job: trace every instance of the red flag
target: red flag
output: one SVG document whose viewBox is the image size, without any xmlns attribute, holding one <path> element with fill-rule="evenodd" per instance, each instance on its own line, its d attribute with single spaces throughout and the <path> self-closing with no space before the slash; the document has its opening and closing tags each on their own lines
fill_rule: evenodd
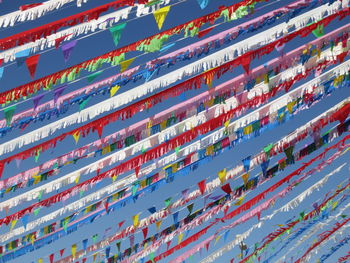
<svg viewBox="0 0 350 263">
<path fill-rule="evenodd" d="M 233 191 L 232 190 L 229 183 L 226 184 L 221 187 L 221 188 L 225 193 L 229 194 Z"/>
<path fill-rule="evenodd" d="M 61 249 L 60 252 L 60 256 L 62 257 L 65 249 Z"/>
<path fill-rule="evenodd" d="M 85 263 L 87 259 L 88 258 L 83 258 L 82 261 L 82 263 Z"/>
<path fill-rule="evenodd" d="M 198 186 L 202 195 L 204 194 L 206 186 L 205 184 L 206 180 L 205 179 L 201 181 L 198 183 Z"/>
<path fill-rule="evenodd" d="M 241 62 L 243 68 L 248 75 L 250 71 L 250 63 L 251 59 L 249 54 L 248 56 L 246 55 L 242 57 Z"/>
<path fill-rule="evenodd" d="M 118 223 L 118 227 L 121 228 L 125 221 L 124 219 L 123 221 L 122 221 Z"/>
<path fill-rule="evenodd" d="M 167 249 L 168 251 L 171 244 L 171 240 L 166 243 L 167 245 Z"/>
<path fill-rule="evenodd" d="M 55 40 L 55 47 L 57 50 L 64 39 L 68 36 L 72 34 L 67 34 L 69 35 L 65 35 L 60 37 L 56 39 Z"/>
<path fill-rule="evenodd" d="M 31 78 L 34 79 L 34 77 L 36 70 L 38 62 L 40 55 L 41 54 L 38 54 L 27 58 L 26 61 L 25 61 L 30 74 Z"/>
<path fill-rule="evenodd" d="M 105 209 L 108 214 L 108 210 L 109 204 L 107 200 L 104 204 Z"/>
<path fill-rule="evenodd" d="M 146 239 L 148 231 L 148 228 L 146 227 L 142 229 L 144 239 Z"/>
<path fill-rule="evenodd" d="M 198 38 L 200 38 L 204 36 L 210 32 L 215 27 L 213 26 L 208 28 L 207 28 L 198 32 Z"/>
<path fill-rule="evenodd" d="M 206 246 L 205 244 L 206 247 L 207 252 L 208 251 L 210 243 L 209 241 L 207 244 L 206 242 Z"/>
<path fill-rule="evenodd" d="M 50 262 L 51 263 L 55 262 L 54 261 L 54 254 L 52 254 L 49 256 Z"/>
</svg>

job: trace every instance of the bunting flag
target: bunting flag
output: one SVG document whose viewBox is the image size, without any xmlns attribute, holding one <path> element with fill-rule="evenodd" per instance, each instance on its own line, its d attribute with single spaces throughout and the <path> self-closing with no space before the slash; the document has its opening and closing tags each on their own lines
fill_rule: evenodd
<svg viewBox="0 0 350 263">
<path fill-rule="evenodd" d="M 130 58 L 132 59 L 125 60 L 120 62 L 120 72 L 124 72 L 130 65 L 135 59 L 136 58 Z"/>
<path fill-rule="evenodd" d="M 77 40 L 74 40 L 61 46 L 61 49 L 63 53 L 64 61 L 67 63 L 70 58 L 75 47 L 77 43 Z"/>
<path fill-rule="evenodd" d="M 66 15 L 58 12 L 50 22 L 38 25 L 40 18 L 64 7 L 73 0 L 47 0 L 43 3 L 25 4 L 18 10 L 0 16 L 0 27 L 4 35 L 0 42 L 0 78 L 7 67 L 0 101 L 4 115 L 0 122 L 0 136 L 4 139 L 0 146 L 0 195 L 3 199 L 0 203 L 0 226 L 5 227 L 0 236 L 1 263 L 22 262 L 29 252 L 33 262 L 67 263 L 104 262 L 159 262 L 180 263 L 190 261 L 203 263 L 227 261 L 234 262 L 302 262 L 312 260 L 323 263 L 348 244 L 350 183 L 347 178 L 350 149 L 350 52 L 350 26 L 346 18 L 350 13 L 350 8 L 340 0 L 330 2 L 298 0 L 292 4 L 282 1 L 279 7 L 260 15 L 252 15 L 265 6 L 264 0 L 245 0 L 225 6 L 212 2 L 212 12 L 200 15 L 193 11 L 207 8 L 210 0 L 184 1 L 172 3 L 167 0 L 117 0 Z M 75 54 L 78 64 L 65 67 L 80 39 L 85 47 Z M 117 48 L 109 50 L 111 43 L 98 36 L 108 30 Z M 162 29 L 172 5 L 176 5 L 172 19 L 167 20 L 167 30 Z M 58 242 L 75 233 L 78 238 L 71 243 Z M 64 61 L 56 62 L 58 47 L 62 50 Z M 180 21 L 184 13 L 178 10 L 189 10 L 187 22 Z M 333 96 L 339 89 L 343 98 L 335 102 Z M 20 33 L 11 30 L 18 22 L 22 23 Z M 121 48 L 120 40 L 135 39 Z M 23 71 L 29 70 L 30 81 L 26 83 Z M 237 226 L 245 224 L 246 232 L 240 232 Z M 149 26 L 154 16 L 158 28 Z M 224 25 L 239 19 L 233 28 Z M 80 7 L 85 0 L 74 0 Z M 140 39 L 140 28 L 147 37 Z M 222 258 L 228 251 L 231 259 Z M 17 65 L 16 74 L 10 67 Z M 36 69 L 40 58 L 40 72 Z M 255 235 L 259 231 L 267 236 Z M 28 68 L 18 67 L 25 63 Z"/>
<path fill-rule="evenodd" d="M 171 6 L 169 5 L 170 6 L 166 6 L 155 11 L 153 14 L 159 30 L 161 30 L 164 22 L 168 13 L 170 10 Z"/>
<path fill-rule="evenodd" d="M 112 36 L 115 46 L 118 46 L 119 41 L 122 33 L 126 25 L 126 23 L 123 23 L 119 24 L 110 28 L 109 29 L 110 32 Z"/>
<path fill-rule="evenodd" d="M 11 106 L 5 109 L 4 110 L 5 117 L 6 121 L 6 125 L 9 126 L 11 125 L 12 118 L 16 109 L 16 105 L 12 105 L 14 106 Z"/>
<path fill-rule="evenodd" d="M 208 5 L 209 4 L 209 0 L 197 0 L 198 3 L 201 9 L 205 9 Z"/>
<path fill-rule="evenodd" d="M 25 61 L 26 64 L 29 72 L 32 79 L 34 79 L 35 74 L 37 67 L 38 62 L 39 60 L 40 54 L 39 54 L 29 57 L 26 58 Z"/>
<path fill-rule="evenodd" d="M 112 97 L 117 93 L 120 88 L 120 86 L 116 85 L 114 86 L 110 89 L 110 97 Z"/>
<path fill-rule="evenodd" d="M 22 66 L 29 56 L 30 54 L 30 49 L 27 49 L 23 50 L 15 54 L 17 64 L 17 68 L 18 67 Z M 34 57 L 33 55 L 34 59 L 31 59 L 35 61 L 35 55 Z M 28 71 L 30 71 L 31 74 L 31 70 Z M 29 69 L 29 67 L 27 68 Z"/>
</svg>

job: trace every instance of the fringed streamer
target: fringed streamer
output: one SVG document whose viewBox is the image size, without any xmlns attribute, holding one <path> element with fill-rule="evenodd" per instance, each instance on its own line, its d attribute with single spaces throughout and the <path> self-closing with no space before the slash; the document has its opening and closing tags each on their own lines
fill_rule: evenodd
<svg viewBox="0 0 350 263">
<path fill-rule="evenodd" d="M 221 219 L 215 221 L 211 223 L 206 227 L 185 240 L 176 246 L 162 253 L 155 257 L 154 261 L 156 262 L 167 257 L 172 254 L 176 251 L 188 245 L 197 240 L 209 230 L 213 226 L 217 224 L 223 220 L 227 215 Z M 255 197 L 243 205 L 236 209 L 232 212 L 230 214 L 234 213 L 233 212 L 238 214 L 247 210 L 251 208 L 255 204 L 265 198 L 259 198 Z M 143 257 L 149 253 L 151 249 L 155 249 L 157 247 L 161 245 L 162 241 L 158 241 L 151 246 L 145 249 L 141 252 L 134 255 L 128 258 L 128 259 L 132 260 L 136 260 Z M 292 183 L 291 185 L 283 190 L 275 196 L 275 198 L 279 197 L 281 198 L 285 196 L 287 192 L 288 192 L 294 187 L 299 184 Z M 271 191 L 273 191 L 278 187 L 275 187 L 278 183 L 271 187 Z M 322 160 L 324 155 L 322 154 L 320 156 Z M 306 166 L 303 166 L 303 170 L 307 168 Z M 192 222 L 187 225 L 191 225 L 194 223 Z M 151 261 L 147 261 L 147 263 L 151 263 Z M 314 172 L 318 172 L 315 169 Z M 235 211 L 241 211 L 238 213 Z M 126 261 L 121 261 L 124 263 Z M 326 167 L 327 165 L 322 166 Z M 189 226 L 186 227 L 189 229 Z M 270 188 L 266 189 L 269 190 Z"/>
<path fill-rule="evenodd" d="M 137 146 L 133 148 L 129 148 L 129 152 L 121 153 L 114 154 L 115 157 L 112 156 L 104 159 L 99 162 L 97 162 L 94 164 L 90 165 L 90 167 L 85 167 L 73 173 L 61 178 L 61 182 L 65 185 L 67 184 L 66 178 L 75 179 L 76 175 L 80 176 L 81 174 L 80 170 L 81 171 L 89 172 L 96 170 L 96 168 L 100 167 L 106 163 L 107 163 L 111 164 L 111 160 L 113 160 L 112 163 L 116 161 L 117 160 L 122 160 L 123 156 L 129 156 L 127 155 L 133 154 L 140 149 L 140 146 L 144 147 L 145 146 L 144 142 L 141 141 Z M 36 189 L 36 191 L 34 192 L 30 192 L 26 193 L 26 196 L 30 196 L 34 197 L 35 196 L 35 192 L 37 193 L 41 191 L 45 191 L 46 192 L 50 191 L 51 187 L 48 185 L 44 186 L 43 185 L 40 189 Z M 200 116 L 197 116 L 197 120 L 194 120 L 191 125 L 185 125 L 191 129 L 193 128 L 191 127 L 197 126 L 200 122 L 204 122 L 202 121 L 209 118 L 207 117 L 204 118 Z M 183 124 L 180 123 L 180 127 L 179 125 L 175 126 L 171 131 L 173 131 L 168 135 L 175 136 L 180 130 L 182 133 L 183 129 Z M 26 182 L 30 177 L 31 179 L 31 174 L 26 172 L 25 177 L 24 179 L 22 176 L 20 181 L 24 184 L 26 184 Z M 162 137 L 159 137 L 157 142 L 161 142 L 165 140 L 163 139 L 159 139 L 160 138 L 165 138 L 169 136 L 165 134 L 163 135 L 159 135 Z M 57 158 L 49 162 L 52 166 L 55 163 L 60 163 Z M 10 178 L 9 180 L 5 180 L 5 182 L 14 185 L 15 181 Z M 75 133 L 77 134 L 73 134 L 73 137 L 78 139 L 79 139 L 80 135 L 80 133 Z M 57 167 L 51 172 L 55 174 L 58 172 Z M 39 172 L 35 169 L 34 168 L 31 172 L 36 174 Z M 86 151 L 85 150 L 79 153 L 82 155 L 86 155 Z M 58 181 L 54 181 L 50 184 L 54 184 L 57 186 Z M 150 142 L 150 141 L 144 141 L 146 142 L 146 147 L 150 147 L 148 146 Z M 23 199 L 23 194 L 22 196 L 18 196 L 18 200 Z M 18 202 L 14 200 L 12 200 L 13 204 L 18 204 Z M 68 162 L 67 158 L 63 158 L 64 162 Z M 270 93 L 275 94 L 277 94 L 272 90 L 271 89 Z M 247 104 L 250 108 L 250 103 L 246 101 L 246 106 Z M 155 139 L 155 136 L 152 140 L 154 145 L 155 142 L 154 139 Z M 254 89 L 250 92 L 255 93 Z M 40 166 L 45 169 L 45 164 L 44 166 Z M 85 145 L 82 149 L 86 149 Z M 307 75 L 304 71 L 305 76 L 308 76 Z M 266 97 L 269 99 L 270 95 Z M 210 113 L 209 112 L 208 116 L 212 114 Z M 179 128 L 180 129 L 175 128 L 178 126 Z M 5 203 L 4 206 L 8 206 Z M 205 113 L 203 116 L 206 115 Z M 229 101 L 226 102 L 229 103 Z M 176 131 L 176 133 L 173 132 Z M 17 179 L 18 181 L 18 176 Z M 72 182 L 75 180 L 71 181 Z"/>
<path fill-rule="evenodd" d="M 306 252 L 302 255 L 302 257 L 296 260 L 295 263 L 299 263 L 304 262 L 305 257 L 314 249 L 326 240 L 333 234 L 350 221 L 350 218 L 347 218 L 340 223 L 338 222 L 334 228 L 321 235 L 321 238 L 318 239 L 317 242 L 313 243 L 313 245 L 308 248 Z"/>
<path fill-rule="evenodd" d="M 121 55 L 129 51 L 135 51 L 140 45 L 144 45 L 144 43 L 149 43 L 154 38 L 158 39 L 162 36 L 168 36 L 178 34 L 184 27 L 184 25 L 180 25 L 155 36 L 142 40 L 141 40 L 126 47 L 115 50 L 90 60 L 83 62 L 79 64 L 45 77 L 18 87 L 0 94 L 0 103 L 3 104 L 16 100 L 38 91 L 48 85 L 55 85 L 58 81 L 62 82 L 62 76 L 64 81 L 67 76 L 74 72 L 78 74 L 82 69 L 89 68 L 97 62 L 111 62 Z M 350 8 L 345 9 L 337 12 L 320 21 L 308 26 L 301 31 L 300 29 L 293 33 L 290 40 L 300 34 L 306 35 L 312 32 L 318 25 L 322 23 L 326 25 L 337 17 L 343 18 L 350 13 Z M 201 24 L 201 21 L 208 21 L 212 18 L 220 18 L 222 11 L 220 10 L 204 17 L 199 18 L 190 22 L 187 26 L 192 23 L 197 24 Z M 309 12 L 306 15 L 312 16 L 306 19 L 303 14 L 303 19 L 294 25 L 306 25 L 310 18 L 315 21 L 319 19 L 319 16 Z M 331 5 L 322 8 L 332 8 L 328 11 L 332 13 L 342 7 L 336 2 Z M 226 8 L 231 12 L 241 6 L 242 2 Z M 287 41 L 286 36 L 278 41 L 278 45 L 283 44 L 283 41 Z M 260 56 L 268 52 L 265 48 L 263 52 L 258 52 L 261 54 L 254 54 Z M 263 36 L 262 41 L 266 40 L 266 35 Z M 323 14 L 324 14 L 324 10 L 318 10 Z M 268 46 L 268 50 L 273 47 Z M 333 5 L 337 3 L 337 7 Z M 248 2 L 252 0 L 245 0 Z M 280 28 L 285 26 L 283 24 Z"/>
<path fill-rule="evenodd" d="M 116 236 L 114 237 L 118 239 L 118 238 L 125 237 L 126 234 L 134 231 L 131 229 L 126 229 L 127 232 L 122 231 Z M 163 216 L 167 216 L 167 213 L 161 215 L 157 215 L 156 218 L 151 219 L 149 219 L 153 221 L 148 223 L 150 223 L 155 222 L 152 220 L 160 220 L 158 219 L 165 217 Z M 148 226 L 148 224 L 143 224 L 143 220 L 141 221 L 140 222 L 140 227 Z M 194 199 L 192 198 L 196 198 L 192 195 L 194 194 L 190 194 L 191 197 L 193 197 L 189 200 L 184 201 L 184 203 L 186 203 Z M 173 205 L 177 204 L 179 202 L 176 202 L 172 205 L 172 208 L 176 208 Z M 330 135 L 331 138 L 333 138 L 333 135 Z M 209 188 L 212 190 L 212 187 Z M 220 183 L 216 184 L 219 185 L 219 184 Z M 335 136 L 334 138 L 336 138 Z M 198 191 L 197 192 L 198 194 Z M 160 216 L 162 217 L 159 217 Z"/>
<path fill-rule="evenodd" d="M 103 109 L 107 110 L 111 110 L 107 102 L 101 102 L 93 107 L 72 115 L 52 124 L 48 125 L 41 129 L 29 133 L 24 136 L 15 139 L 4 144 L 0 145 L 0 153 L 4 153 L 15 149 L 17 145 L 23 146 L 36 140 L 46 137 L 55 130 L 63 125 L 66 127 L 68 123 L 75 123 L 75 121 L 81 121 L 85 119 L 92 118 L 97 114 L 96 108 L 99 108 L 99 112 L 103 112 Z M 96 125 L 99 127 L 107 125 L 107 123 L 114 121 L 120 116 L 122 110 L 110 114 L 102 118 L 96 120 L 77 129 L 61 135 L 45 143 L 49 145 L 57 142 L 58 140 L 61 141 L 68 135 L 74 134 L 77 130 L 81 130 L 83 133 L 87 133 L 91 129 L 96 129 Z M 221 71 L 226 72 L 228 68 L 238 64 L 241 58 L 247 56 L 249 57 L 253 55 L 250 51 L 232 61 L 224 64 L 226 67 L 218 67 L 208 71 L 203 74 L 213 73 L 212 71 L 222 74 Z M 113 107 L 120 106 L 120 102 L 127 103 L 130 98 L 127 93 L 132 93 L 132 90 L 121 95 L 108 99 L 113 101 Z M 192 79 L 188 80 L 178 86 L 185 88 L 193 87 L 192 86 L 195 80 L 198 84 L 199 79 L 203 77 L 201 74 L 194 78 L 197 80 Z M 147 85 L 153 81 L 146 83 L 142 86 L 143 92 L 148 92 L 152 89 Z M 143 107 L 144 101 L 139 101 L 138 104 Z M 302 32 L 299 31 L 291 34 L 295 36 Z M 316 22 L 309 27 L 309 32 L 312 28 L 310 27 L 317 24 Z M 269 44 L 272 48 L 275 43 L 273 42 Z M 140 87 L 136 89 L 140 91 Z M 37 135 L 41 133 L 41 137 Z M 263 46 L 264 51 L 266 46 Z M 162 92 L 157 94 L 159 95 L 163 93 Z M 276 41 L 283 41 L 281 39 Z M 305 30 L 303 30 L 303 31 L 305 35 Z M 42 147 L 44 150 L 46 147 Z M 32 149 L 27 150 L 31 151 Z"/>
<path fill-rule="evenodd" d="M 251 226 L 249 230 L 242 234 L 237 235 L 237 237 L 232 241 L 218 250 L 208 256 L 199 263 L 209 263 L 213 262 L 220 257 L 225 253 L 230 251 L 234 248 L 238 246 L 240 242 L 246 239 L 257 229 L 262 227 L 265 221 L 269 220 L 273 217 L 278 213 L 284 211 L 284 210 L 280 208 L 275 210 L 270 214 L 264 217 L 255 225 Z M 290 209 L 295 209 L 297 205 L 299 205 L 305 198 L 305 197 L 312 193 L 308 189 L 293 199 L 295 201 L 292 206 L 290 201 L 282 207 L 286 208 L 290 205 Z M 325 183 L 323 179 L 317 183 L 319 188 L 312 187 L 314 189 L 319 189 Z M 188 251 L 188 254 L 193 254 L 198 251 L 195 249 L 191 249 L 191 251 Z M 324 203 L 321 207 L 326 207 L 328 203 Z M 332 172 L 332 173 L 327 175 L 328 179 L 331 174 L 336 174 Z M 253 215 L 255 213 L 249 213 Z M 314 216 L 318 216 L 316 213 Z"/>
<path fill-rule="evenodd" d="M 35 112 L 30 110 L 14 116 L 14 121 L 19 121 L 19 118 L 26 118 L 25 126 L 27 126 L 29 117 L 36 117 L 31 121 L 46 119 L 47 112 L 48 108 L 55 109 L 61 106 L 63 101 L 67 101 L 72 99 L 77 96 L 84 94 L 88 96 L 95 95 L 96 91 L 87 94 L 88 91 L 92 92 L 93 90 L 98 89 L 107 83 L 115 81 L 117 77 L 122 77 L 130 79 L 134 76 L 131 72 L 138 70 L 139 66 L 126 72 L 128 74 L 118 74 L 103 81 L 78 90 L 70 93 L 62 98 L 57 104 L 57 100 L 51 101 L 39 106 L 39 110 Z M 238 27 L 234 27 L 233 29 L 227 30 L 212 37 L 207 40 L 201 41 L 185 48 L 187 50 L 181 49 L 177 51 L 170 56 L 163 57 L 160 59 L 156 59 L 147 63 L 154 68 L 157 63 L 166 63 L 166 59 L 171 59 L 177 61 L 174 57 L 178 57 L 183 52 L 189 51 L 194 55 L 203 51 L 207 47 L 211 48 L 215 46 L 214 43 L 220 41 L 230 39 L 234 40 L 237 36 Z M 269 21 L 275 17 L 275 12 L 271 12 L 239 26 L 242 28 L 249 29 L 253 26 L 258 28 L 266 25 L 266 21 Z M 333 40 L 333 44 L 338 42 L 338 33 L 346 28 L 343 27 L 317 40 L 309 44 L 318 46 L 320 41 L 325 44 L 330 41 L 333 36 L 337 36 L 337 39 Z M 287 8 L 281 8 L 275 11 L 281 16 L 289 13 L 291 10 L 305 8 L 308 0 L 304 4 L 303 0 Z M 103 90 L 97 91 L 98 94 L 104 94 L 105 87 Z M 51 110 L 55 112 L 53 116 L 56 116 L 56 110 Z M 41 112 L 45 113 L 45 116 L 42 116 Z M 0 121 L 0 127 L 3 122 Z M 19 124 L 20 127 L 25 124 Z M 114 88 L 110 88 L 111 92 Z M 108 92 L 109 87 L 107 87 Z M 57 38 L 56 43 L 57 45 Z"/>
<path fill-rule="evenodd" d="M 195 127 L 168 141 L 159 145 L 140 156 L 135 157 L 102 174 L 100 174 L 61 193 L 49 199 L 42 201 L 23 210 L 15 214 L 17 216 L 25 211 L 24 213 L 30 212 L 34 207 L 38 207 L 43 205 L 48 206 L 52 201 L 56 202 L 65 196 L 69 196 L 75 190 L 88 187 L 93 182 L 100 181 L 105 178 L 119 175 L 124 172 L 139 166 L 143 163 L 147 162 L 150 160 L 157 158 L 167 152 L 174 149 L 179 146 L 196 138 L 200 134 L 204 134 L 215 129 L 215 128 L 220 127 L 222 123 L 234 116 L 236 112 L 240 112 L 240 108 L 235 108 L 221 115 Z M 264 108 L 276 108 L 272 105 L 281 105 L 281 103 L 289 103 L 286 99 L 291 98 L 294 96 L 300 96 L 310 84 L 311 83 L 307 83 L 302 86 L 283 96 L 278 100 L 263 107 Z M 260 109 L 242 118 L 244 123 L 255 115 L 256 115 L 256 112 L 260 112 Z M 242 120 L 236 121 L 229 126 L 238 125 L 235 127 L 242 127 Z M 8 202 L 11 204 L 17 203 L 17 201 L 13 202 L 11 198 Z M 0 220 L 0 224 L 6 222 L 2 220 Z M 79 172 L 74 174 L 80 176 Z M 2 203 L 4 207 L 8 204 Z M 326 73 L 321 76 L 328 75 Z M 16 197 L 20 200 L 20 196 Z M 60 198 L 56 199 L 58 195 Z M 315 80 L 310 82 L 315 82 Z"/>
<path fill-rule="evenodd" d="M 114 236 L 114 239 L 124 238 L 131 233 L 135 232 L 135 228 L 128 228 L 120 232 Z M 155 215 L 156 217 L 155 219 L 152 215 L 152 219 L 153 218 L 151 222 L 147 222 L 150 223 L 155 222 L 155 220 L 159 220 L 159 219 L 167 216 L 169 210 L 165 209 L 165 211 L 159 213 L 162 213 L 159 215 Z M 306 146 L 301 150 L 299 154 L 296 154 L 296 156 L 301 156 L 304 157 L 304 155 L 302 156 L 300 153 L 305 151 L 304 150 L 304 149 L 308 149 L 309 146 Z M 186 203 L 195 198 L 191 193 L 190 198 L 192 199 L 185 200 L 180 201 Z M 145 224 L 141 225 L 140 223 L 139 227 L 141 228 L 148 225 Z M 336 137 L 335 138 L 332 134 L 331 136 L 332 132 L 331 130 L 330 133 L 331 138 L 335 139 Z M 322 181 L 325 182 L 328 177 L 327 177 Z M 336 130 L 340 128 L 335 128 L 334 131 L 338 131 Z M 318 184 L 314 186 L 316 187 L 320 184 Z M 213 190 L 211 186 L 210 190 Z M 173 209 L 176 206 L 172 206 Z M 255 181 L 255 179 L 251 179 L 254 181 Z M 198 190 L 196 193 L 198 194 Z M 255 185 L 254 189 L 256 187 Z M 243 220 L 245 220 L 244 217 Z M 235 196 L 237 195 L 236 193 Z M 197 210 L 196 213 L 198 212 Z"/>
</svg>

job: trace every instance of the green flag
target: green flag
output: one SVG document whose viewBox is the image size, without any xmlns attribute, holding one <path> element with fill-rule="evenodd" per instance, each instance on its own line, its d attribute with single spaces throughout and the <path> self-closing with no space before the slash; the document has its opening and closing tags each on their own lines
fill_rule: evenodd
<svg viewBox="0 0 350 263">
<path fill-rule="evenodd" d="M 11 124 L 12 118 L 16 109 L 16 105 L 14 105 L 5 109 L 4 110 L 5 117 L 7 126 L 10 126 Z"/>
<path fill-rule="evenodd" d="M 121 34 L 124 29 L 126 25 L 126 21 L 125 23 L 122 23 L 110 28 L 109 31 L 111 32 L 113 39 L 114 42 L 116 46 L 118 45 L 121 35 Z"/>
</svg>

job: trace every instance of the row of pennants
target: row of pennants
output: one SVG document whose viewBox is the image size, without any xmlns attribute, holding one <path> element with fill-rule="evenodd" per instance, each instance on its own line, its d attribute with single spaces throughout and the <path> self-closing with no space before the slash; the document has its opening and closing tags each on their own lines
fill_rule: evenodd
<svg viewBox="0 0 350 263">
<path fill-rule="evenodd" d="M 16 58 L 17 66 L 21 66 L 25 63 L 28 69 L 31 78 L 34 79 L 37 67 L 39 60 L 40 54 L 29 56 L 31 50 L 27 49 L 19 52 L 15 54 Z M 156 22 L 159 30 L 161 30 L 163 26 L 165 20 L 172 6 L 169 5 L 154 11 L 153 15 Z M 127 23 L 125 22 L 109 28 L 111 34 L 115 45 L 117 46 L 121 37 L 121 35 Z M 73 51 L 77 43 L 76 39 L 61 46 L 65 63 L 67 63 L 70 58 Z M 69 35 L 65 35 L 55 40 L 55 48 L 58 49 L 61 44 Z M 132 62 L 133 60 L 127 60 L 121 63 L 121 72 L 125 71 Z M 209 0 L 196 0 L 201 8 L 202 9 L 206 8 L 209 3 Z M 4 68 L 2 65 L 3 61 L 4 60 L 0 59 L 0 80 L 2 77 L 4 72 Z"/>
</svg>

